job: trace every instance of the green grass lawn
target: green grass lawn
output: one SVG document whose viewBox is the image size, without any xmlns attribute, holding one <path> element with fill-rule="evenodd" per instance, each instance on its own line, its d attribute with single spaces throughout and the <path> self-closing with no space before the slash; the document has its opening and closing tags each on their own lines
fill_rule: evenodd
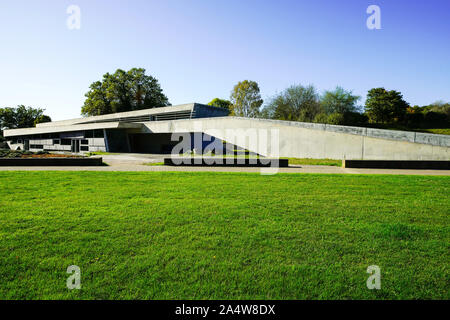
<svg viewBox="0 0 450 320">
<path fill-rule="evenodd" d="M 292 165 L 316 165 L 335 166 L 342 166 L 342 160 L 326 159 L 320 159 L 300 158 L 286 158 L 289 160 L 289 164 Z"/>
<path fill-rule="evenodd" d="M 0 299 L 342 299 L 429 299 L 449 299 L 450 225 L 450 177 L 428 176 L 281 174 L 271 176 L 247 173 L 93 172 L 0 172 Z M 81 269 L 81 290 L 67 290 L 66 284 L 68 265 L 78 265 Z M 381 290 L 367 290 L 368 265 L 378 265 L 381 269 Z"/>
</svg>

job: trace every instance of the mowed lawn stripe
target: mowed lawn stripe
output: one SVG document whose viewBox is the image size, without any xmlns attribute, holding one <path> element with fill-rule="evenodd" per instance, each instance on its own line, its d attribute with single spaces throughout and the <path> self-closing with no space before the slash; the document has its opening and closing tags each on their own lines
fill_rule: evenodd
<svg viewBox="0 0 450 320">
<path fill-rule="evenodd" d="M 448 224 L 450 209 L 450 177 L 425 176 L 285 174 L 270 176 L 242 173 L 124 172 L 0 172 L 0 299 L 324 299 L 449 299 L 450 230 Z M 66 268 L 77 264 L 81 269 L 81 290 L 68 290 L 66 286 Z M 367 290 L 368 265 L 380 265 L 382 275 L 381 290 Z"/>
</svg>

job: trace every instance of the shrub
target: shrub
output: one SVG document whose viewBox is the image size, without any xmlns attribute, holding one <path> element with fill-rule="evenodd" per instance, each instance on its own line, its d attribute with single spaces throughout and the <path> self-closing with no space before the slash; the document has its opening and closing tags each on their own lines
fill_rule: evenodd
<svg viewBox="0 0 450 320">
<path fill-rule="evenodd" d="M 368 116 L 364 114 L 362 114 L 358 112 L 346 112 L 344 115 L 344 123 L 345 125 L 358 126 L 363 126 L 367 125 L 368 121 Z"/>
<path fill-rule="evenodd" d="M 420 112 L 417 112 L 413 113 L 407 113 L 405 117 L 405 125 L 411 128 L 417 128 L 423 125 L 424 121 L 424 114 Z"/>
<path fill-rule="evenodd" d="M 427 112 L 424 117 L 425 123 L 428 125 L 438 125 L 436 126 L 445 125 L 447 122 L 447 118 L 446 114 L 442 113 L 435 112 L 433 111 L 429 111 L 431 112 Z"/>
<path fill-rule="evenodd" d="M 328 122 L 328 115 L 324 113 L 320 113 L 316 115 L 313 122 L 318 123 L 324 123 L 324 124 Z"/>
<path fill-rule="evenodd" d="M 25 151 L 19 150 L 10 150 L 2 149 L 4 150 L 0 150 L 0 158 L 19 158 L 23 156 L 23 155 L 42 154 L 48 154 L 48 152 L 46 151 L 41 151 L 34 153 L 30 151 L 24 150 Z"/>
<path fill-rule="evenodd" d="M 345 119 L 343 114 L 337 113 L 333 113 L 328 116 L 328 120 L 327 120 L 329 124 L 338 125 L 342 125 L 345 123 Z"/>
</svg>

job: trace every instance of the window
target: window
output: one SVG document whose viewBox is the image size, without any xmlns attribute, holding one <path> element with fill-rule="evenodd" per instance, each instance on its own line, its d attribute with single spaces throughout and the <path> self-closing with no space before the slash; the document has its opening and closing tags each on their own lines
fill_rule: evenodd
<svg viewBox="0 0 450 320">
<path fill-rule="evenodd" d="M 61 139 L 61 145 L 71 145 L 71 139 Z"/>
<path fill-rule="evenodd" d="M 88 143 L 89 145 L 88 140 L 81 140 L 81 145 L 88 145 Z"/>
<path fill-rule="evenodd" d="M 98 130 L 94 130 L 94 138 L 102 138 L 104 137 L 103 130 L 101 129 L 96 129 Z"/>
<path fill-rule="evenodd" d="M 87 146 L 80 146 L 80 150 L 83 151 L 89 151 L 89 147 Z"/>
<path fill-rule="evenodd" d="M 22 139 L 18 139 L 17 142 L 17 143 L 21 144 L 22 143 Z"/>
<path fill-rule="evenodd" d="M 93 131 L 91 130 L 85 131 L 85 135 L 84 133 L 85 138 L 91 138 L 95 137 L 93 135 Z"/>
<path fill-rule="evenodd" d="M 31 144 L 30 147 L 32 149 L 43 149 L 43 145 L 33 144 Z"/>
<path fill-rule="evenodd" d="M 53 142 L 54 146 L 56 144 L 60 144 L 60 140 L 58 139 L 54 139 Z"/>
</svg>

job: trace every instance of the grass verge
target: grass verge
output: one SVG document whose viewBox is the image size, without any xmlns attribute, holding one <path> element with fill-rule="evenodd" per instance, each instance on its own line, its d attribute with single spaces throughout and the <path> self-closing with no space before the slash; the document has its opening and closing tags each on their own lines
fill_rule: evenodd
<svg viewBox="0 0 450 320">
<path fill-rule="evenodd" d="M 450 228 L 448 223 L 450 202 L 450 177 L 432 176 L 279 174 L 274 176 L 244 173 L 124 172 L 0 172 L 0 239 L 0 299 L 432 299 L 449 299 Z M 66 289 L 67 269 L 71 264 L 81 267 L 81 290 Z M 366 268 L 377 264 L 381 269 L 381 290 L 368 290 Z"/>
<path fill-rule="evenodd" d="M 152 163 L 143 163 L 143 165 L 150 166 L 160 166 L 164 165 L 164 162 L 154 162 Z"/>
<path fill-rule="evenodd" d="M 327 159 L 320 159 L 300 158 L 286 158 L 289 160 L 289 164 L 292 165 L 314 165 L 335 166 L 342 166 L 342 162 L 341 160 Z"/>
</svg>

